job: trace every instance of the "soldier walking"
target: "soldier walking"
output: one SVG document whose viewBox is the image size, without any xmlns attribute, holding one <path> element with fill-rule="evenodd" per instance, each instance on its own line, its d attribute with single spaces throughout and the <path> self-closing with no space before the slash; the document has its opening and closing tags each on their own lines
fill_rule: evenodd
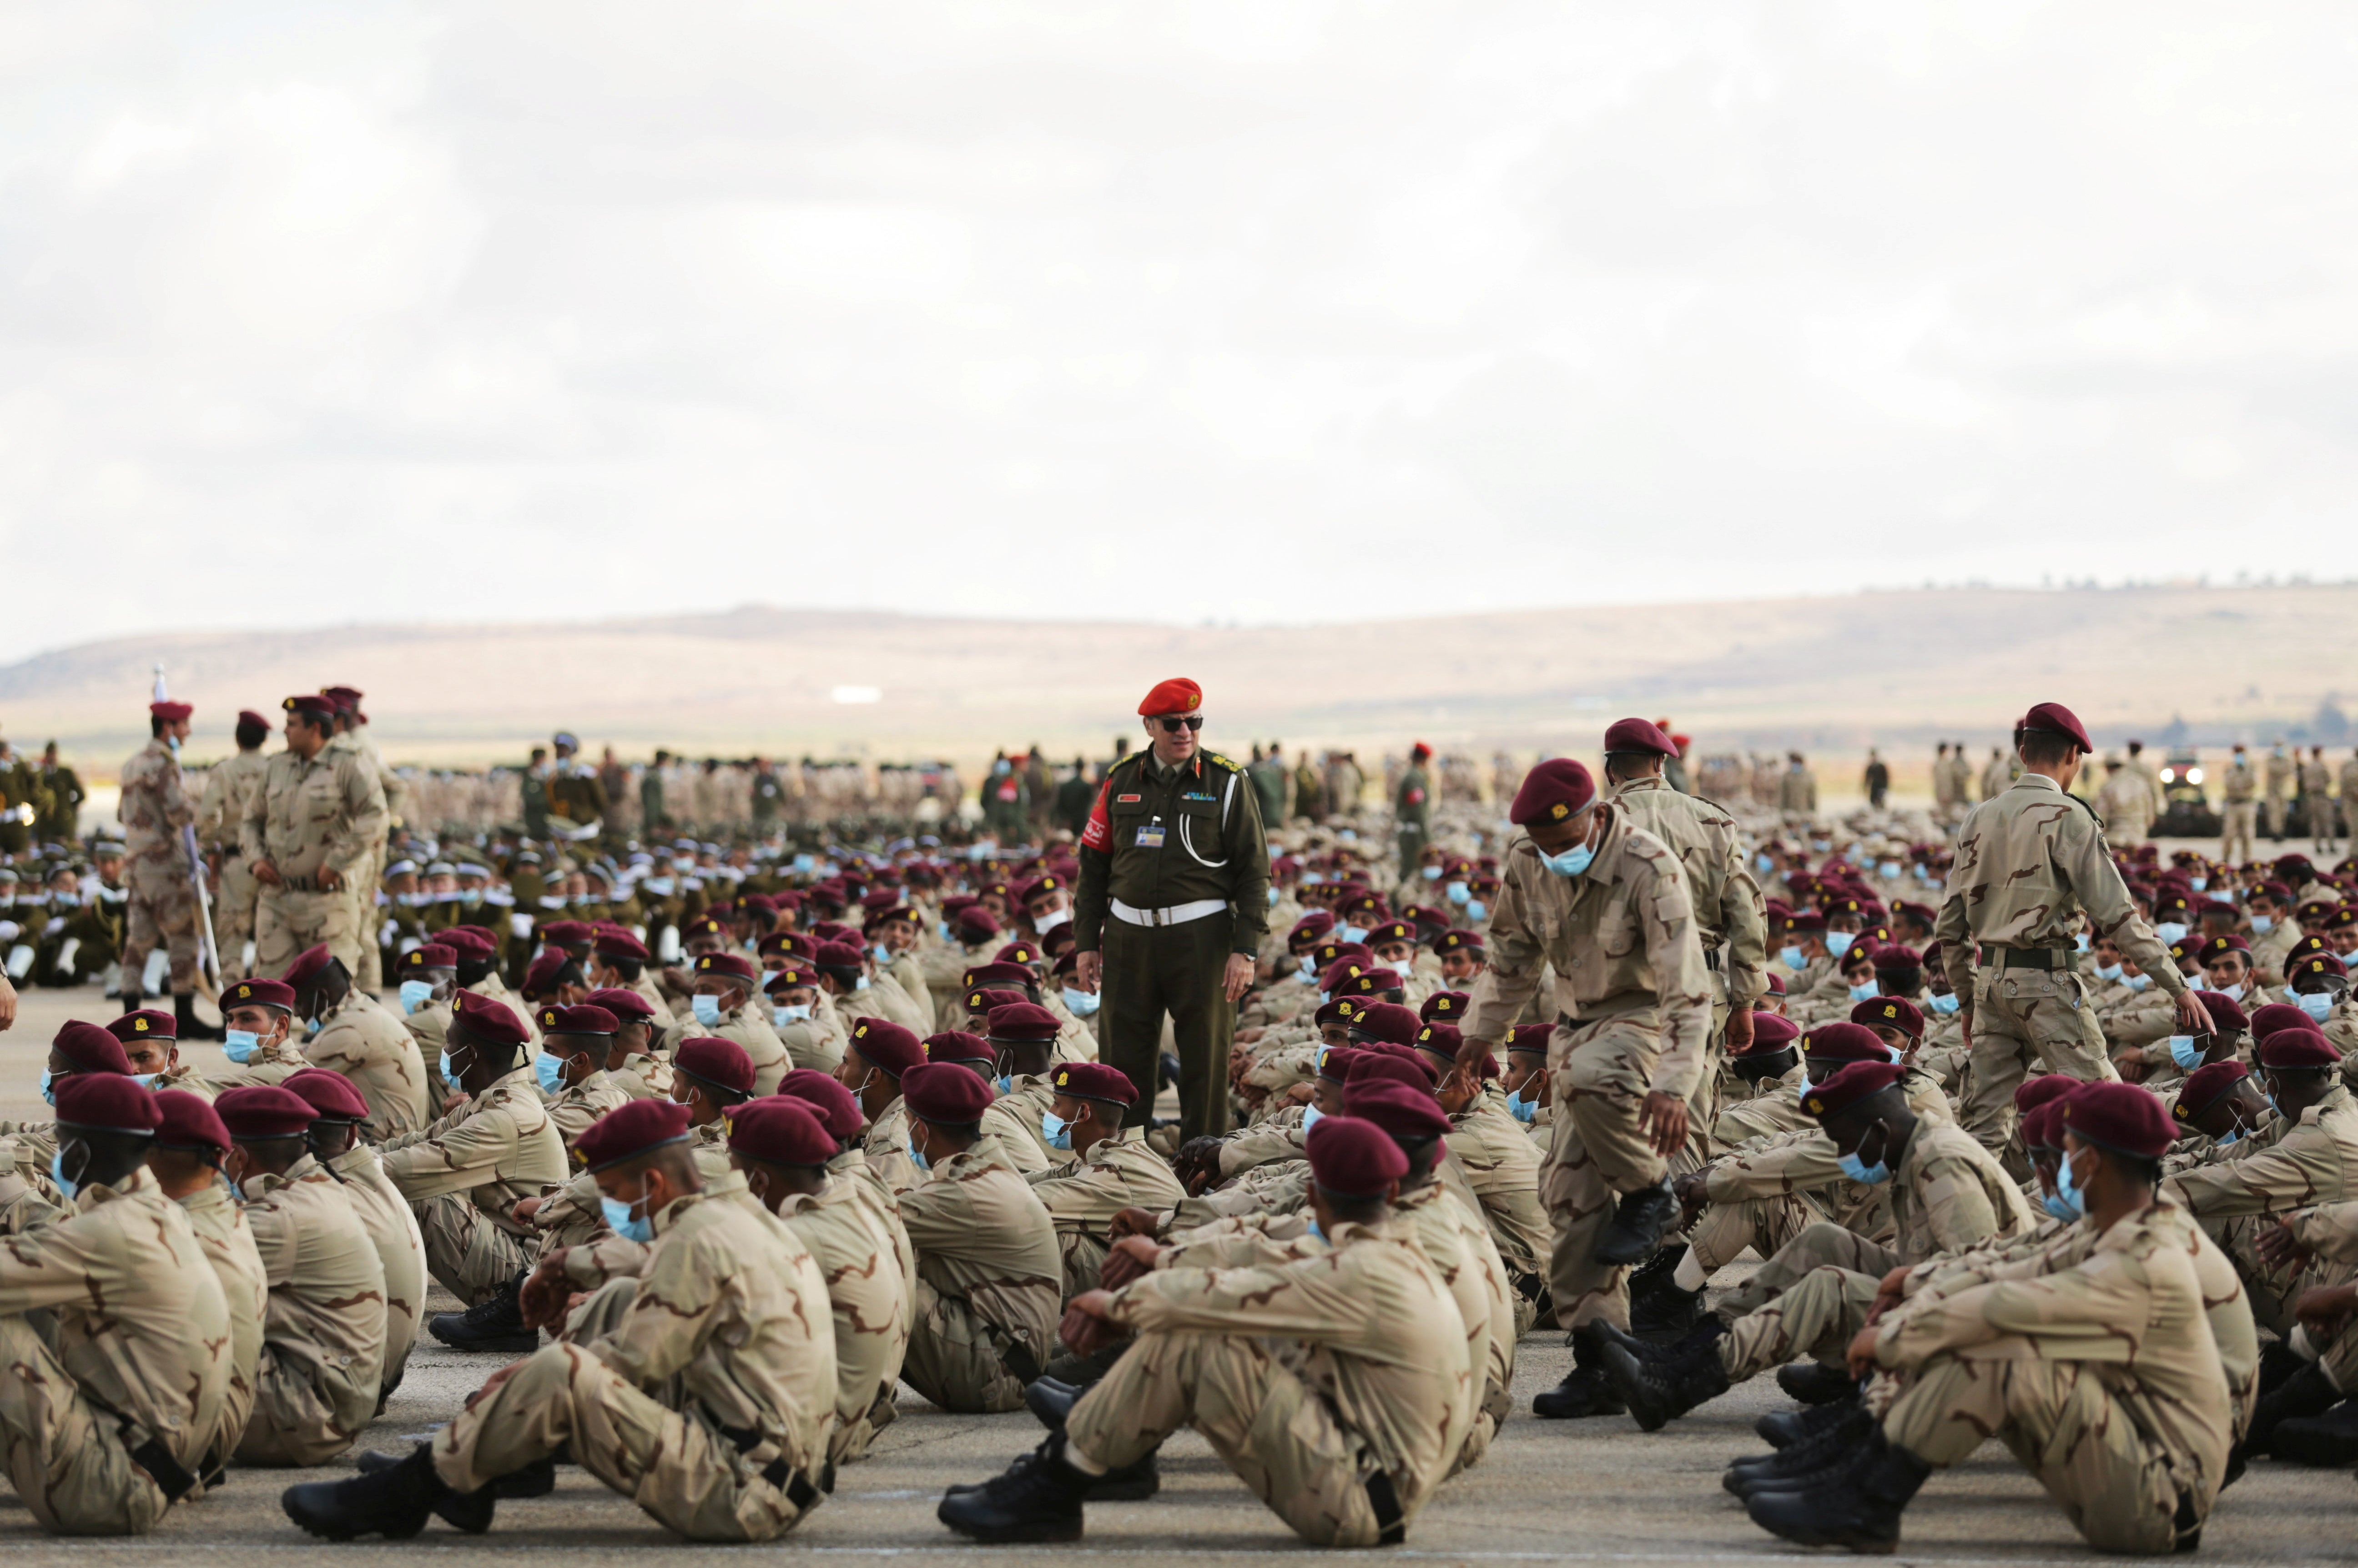
<svg viewBox="0 0 2358 1568">
<path fill-rule="evenodd" d="M 186 793 L 178 752 L 189 732 L 192 708 L 184 702 L 151 702 L 151 741 L 123 766 L 118 817 L 124 827 L 128 888 L 127 931 L 121 955 L 123 1011 L 131 1013 L 144 1007 L 145 972 L 150 953 L 160 940 L 167 947 L 178 1038 L 221 1039 L 221 1030 L 199 1022 L 192 1010 L 200 975 L 201 916 L 185 829 L 197 820 L 197 806 Z"/>
</svg>

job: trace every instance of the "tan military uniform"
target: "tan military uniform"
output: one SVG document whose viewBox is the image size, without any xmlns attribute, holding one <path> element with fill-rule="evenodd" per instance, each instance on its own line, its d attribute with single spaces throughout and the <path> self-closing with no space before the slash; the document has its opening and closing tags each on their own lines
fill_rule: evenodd
<svg viewBox="0 0 2358 1568">
<path fill-rule="evenodd" d="M 2233 865 L 2239 865 L 2252 856 L 2257 822 L 2256 801 L 2259 787 L 2257 773 L 2247 760 L 2231 762 L 2222 775 L 2222 832 L 2221 859 Z"/>
<path fill-rule="evenodd" d="M 1008 1411 L 1021 1404 L 1023 1387 L 1051 1357 L 1060 1305 L 1061 1257 L 1056 1227 L 1039 1197 L 1010 1164 L 998 1140 L 986 1134 L 968 1149 L 941 1162 L 898 1199 L 903 1224 L 915 1255 L 914 1321 L 902 1376 L 936 1406 L 957 1412 Z"/>
<path fill-rule="evenodd" d="M 220 1283 L 229 1321 L 228 1381 L 216 1432 L 200 1445 L 200 1458 L 213 1461 L 191 1465 L 200 1476 L 211 1472 L 235 1452 L 254 1406 L 269 1292 L 268 1274 L 242 1207 L 225 1180 L 218 1180 L 178 1201 Z"/>
<path fill-rule="evenodd" d="M 460 1413 L 434 1438 L 435 1467 L 447 1485 L 468 1492 L 568 1445 L 573 1460 L 668 1528 L 692 1540 L 756 1541 L 780 1536 L 817 1503 L 837 1390 L 833 1327 L 819 1267 L 792 1229 L 752 1206 L 708 1192 L 682 1195 L 652 1217 L 655 1238 L 636 1278 L 605 1287 L 628 1298 L 610 1331 L 583 1341 L 548 1345 L 521 1363 L 497 1390 Z"/>
<path fill-rule="evenodd" d="M 381 1386 L 386 1328 L 384 1268 L 341 1183 L 307 1153 L 283 1175 L 255 1174 L 246 1184 L 246 1214 L 270 1286 L 255 1406 L 236 1454 L 247 1463 L 319 1465 L 342 1452 L 373 1416 Z"/>
<path fill-rule="evenodd" d="M 1041 1074 L 1012 1078 L 1011 1090 L 996 1098 L 985 1111 L 981 1127 L 998 1136 L 1010 1162 L 1027 1176 L 1048 1169 L 1068 1157 L 1065 1152 L 1049 1149 L 1042 1128 L 1041 1114 L 1052 1105 L 1055 1095 L 1051 1074 Z"/>
<path fill-rule="evenodd" d="M 2260 1262 L 2255 1246 L 2264 1227 L 2259 1218 L 2358 1196 L 2358 1096 L 2338 1082 L 2318 1104 L 2309 1107 L 2291 1124 L 2280 1120 L 2220 1152 L 2217 1160 L 2174 1172 L 2166 1177 L 2161 1190 L 2185 1205 L 2232 1255 L 2250 1286 L 2254 1311 L 2263 1324 L 2285 1333 L 2291 1331 L 2290 1306 L 2307 1286 L 2331 1281 L 2316 1264 L 2286 1281 Z"/>
<path fill-rule="evenodd" d="M 1160 1269 L 1116 1294 L 1111 1315 L 1140 1337 L 1068 1415 L 1066 1443 L 1099 1464 L 1120 1468 L 1136 1463 L 1181 1425 L 1194 1426 L 1245 1484 L 1305 1540 L 1323 1546 L 1376 1545 L 1386 1525 L 1412 1522 L 1463 1453 L 1472 1408 L 1466 1328 L 1450 1293 L 1406 1227 L 1396 1221 L 1379 1227 L 1340 1224 L 1329 1248 L 1291 1264 L 1241 1269 Z M 1396 1519 L 1379 1519 L 1368 1483 L 1379 1474 L 1400 1511 Z"/>
<path fill-rule="evenodd" d="M 133 1461 L 133 1452 L 153 1441 L 182 1469 L 192 1472 L 222 1432 L 230 1380 L 231 1323 L 219 1279 L 187 1216 L 143 1167 L 112 1188 L 93 1183 L 77 1194 L 70 1217 L 16 1237 L 0 1250 L 0 1444 L 17 1498 L 44 1530 L 59 1534 L 142 1535 L 155 1528 L 169 1500 L 154 1475 Z M 54 1314 L 54 1339 L 28 1325 L 24 1314 L 43 1308 Z"/>
<path fill-rule="evenodd" d="M 350 752 L 374 775 L 385 802 L 385 813 L 367 846 L 367 860 L 359 874 L 347 879 L 344 891 L 351 903 L 355 928 L 362 933 L 360 966 L 352 971 L 356 986 L 372 993 L 383 988 L 381 950 L 376 933 L 377 897 L 386 861 L 386 849 L 391 827 L 399 821 L 406 800 L 406 786 L 386 764 L 373 741 L 357 728 L 330 737 L 322 752 Z"/>
<path fill-rule="evenodd" d="M 267 758 L 259 751 L 240 752 L 210 768 L 198 804 L 196 825 L 200 843 L 206 848 L 219 881 L 212 913 L 223 982 L 247 977 L 244 949 L 255 937 L 255 915 L 261 886 L 243 854 L 240 827 L 266 767 Z"/>
<path fill-rule="evenodd" d="M 837 1370 L 834 1427 L 828 1441 L 827 1459 L 838 1465 L 864 1457 L 874 1434 L 897 1415 L 894 1397 L 914 1318 L 910 1276 L 903 1271 L 896 1227 L 857 1173 L 832 1174 L 819 1194 L 790 1195 L 778 1215 L 808 1249 L 825 1281 L 833 1319 Z"/>
<path fill-rule="evenodd" d="M 708 1032 L 690 1015 L 665 1031 L 654 1047 L 667 1059 L 675 1055 L 679 1044 L 686 1039 L 707 1037 L 730 1040 L 744 1049 L 754 1068 L 754 1097 L 774 1094 L 783 1076 L 796 1065 L 769 1022 L 766 1006 L 748 1005 L 723 1012 L 719 1024 Z"/>
<path fill-rule="evenodd" d="M 2074 957 L 2077 918 L 2084 909 L 2096 937 L 2110 937 L 2173 999 L 2186 989 L 2163 945 L 2138 914 L 2090 811 L 2042 774 L 2027 773 L 2002 795 L 1975 807 L 1961 827 L 1938 925 L 1943 964 L 1972 1040 L 1973 1087 L 1960 1122 L 1988 1149 L 2004 1148 L 2015 1128 L 2013 1096 L 2033 1061 L 2083 1080 L 2116 1079 Z M 1976 977 L 1975 943 L 1988 959 Z"/>
<path fill-rule="evenodd" d="M 870 1174 L 886 1192 L 896 1195 L 919 1185 L 925 1177 L 917 1169 L 910 1152 L 910 1125 L 904 1102 L 897 1098 L 876 1117 L 865 1136 L 862 1150 Z"/>
<path fill-rule="evenodd" d="M 382 1156 L 373 1148 L 357 1144 L 324 1167 L 342 1182 L 344 1194 L 379 1258 L 384 1277 L 385 1345 L 381 1378 L 383 1390 L 388 1393 L 400 1384 L 425 1315 L 428 1271 L 421 1231 L 406 1203 L 384 1173 Z"/>
<path fill-rule="evenodd" d="M 1063 1163 L 1026 1178 L 1051 1217 L 1063 1260 L 1063 1294 L 1065 1299 L 1098 1287 L 1100 1271 L 1110 1245 L 1107 1228 L 1114 1215 L 1126 1206 L 1159 1213 L 1174 1206 L 1186 1195 L 1167 1162 L 1144 1142 L 1142 1130 L 1131 1130 L 1122 1137 L 1100 1140 L 1085 1157 L 1067 1155 Z"/>
<path fill-rule="evenodd" d="M 1445 1140 L 1454 1166 L 1479 1203 L 1479 1214 L 1510 1276 L 1515 1280 L 1525 1319 L 1517 1333 L 1529 1329 L 1529 1303 L 1545 1278 L 1552 1239 L 1550 1219 L 1540 1200 L 1542 1170 L 1538 1149 L 1497 1098 L 1486 1093 L 1451 1120 L 1453 1130 Z"/>
<path fill-rule="evenodd" d="M 1614 1210 L 1613 1195 L 1661 1183 L 1668 1167 L 1639 1129 L 1639 1109 L 1650 1090 L 1687 1098 L 1703 1069 L 1714 994 L 1680 861 L 1661 841 L 1615 813 L 1583 875 L 1565 879 L 1547 871 L 1530 838 L 1518 837 L 1509 847 L 1488 938 L 1489 965 L 1476 984 L 1465 1034 L 1487 1042 L 1501 1041 L 1552 967 L 1559 1020 L 1549 1046 L 1552 1094 L 1561 1115 L 1541 1191 L 1555 1231 L 1549 1274 L 1560 1325 L 1572 1329 L 1599 1316 L 1627 1322 L 1626 1271 L 1595 1262 L 1594 1249 Z"/>
<path fill-rule="evenodd" d="M 294 957 L 309 946 L 324 942 L 354 977 L 361 973 L 361 947 L 374 937 L 361 929 L 349 894 L 319 887 L 319 873 L 330 869 L 348 881 L 369 873 L 371 847 L 381 834 L 387 811 L 381 784 L 357 752 L 323 749 L 308 762 L 289 751 L 271 754 L 241 825 L 241 849 L 248 864 L 268 858 L 281 875 L 282 886 L 263 886 L 258 899 L 255 970 L 270 976 L 280 976 Z"/>
<path fill-rule="evenodd" d="M 294 1074 L 315 1065 L 304 1056 L 297 1038 L 291 1031 L 287 1035 L 270 1044 L 259 1047 L 245 1065 L 231 1063 L 208 1074 L 209 1098 L 234 1087 L 278 1086 Z"/>
<path fill-rule="evenodd" d="M 170 959 L 169 989 L 178 996 L 195 990 L 200 969 L 201 916 L 182 829 L 197 821 L 197 805 L 186 792 L 178 756 L 162 739 L 155 739 L 123 765 L 117 816 L 125 831 L 125 880 L 129 892 L 126 938 L 121 955 L 125 995 L 139 993 L 146 957 L 159 941 L 166 944 Z"/>
<path fill-rule="evenodd" d="M 546 1113 L 531 1068 L 525 1065 L 501 1077 L 457 1110 L 418 1131 L 389 1141 L 382 1147 L 385 1173 L 410 1206 L 420 1227 L 431 1278 L 470 1303 L 480 1302 L 513 1281 L 531 1261 L 525 1243 L 529 1233 L 510 1214 L 516 1202 L 568 1177 L 567 1155 L 556 1125 Z"/>
<path fill-rule="evenodd" d="M 633 1096 L 610 1074 L 601 1069 L 592 1073 L 578 1084 L 568 1086 L 547 1101 L 547 1112 L 557 1128 L 564 1144 L 568 1148 L 588 1127 L 605 1114 L 628 1103 Z"/>
<path fill-rule="evenodd" d="M 2127 847 L 2142 843 L 2147 838 L 2153 816 L 2153 794 L 2146 779 L 2125 769 L 2113 774 L 2097 793 L 2095 806 L 2102 819 L 2107 841 Z"/>
<path fill-rule="evenodd" d="M 382 1141 L 416 1131 L 430 1119 L 435 1110 L 427 1103 L 427 1077 L 416 1038 L 388 1009 L 356 986 L 324 1014 L 302 1051 L 309 1065 L 343 1075 L 367 1101 L 371 1115 L 365 1130 L 369 1140 Z"/>
</svg>

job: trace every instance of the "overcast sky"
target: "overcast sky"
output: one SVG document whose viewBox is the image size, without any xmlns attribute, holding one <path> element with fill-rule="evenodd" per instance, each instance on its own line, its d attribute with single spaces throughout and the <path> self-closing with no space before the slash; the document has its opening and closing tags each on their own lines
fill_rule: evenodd
<svg viewBox="0 0 2358 1568">
<path fill-rule="evenodd" d="M 33 0 L 0 15 L 0 659 L 135 628 L 629 614 L 769 601 L 968 613 L 1288 620 L 2044 578 L 2352 571 L 2358 323 L 2358 10 L 2331 5 L 1373 4 L 261 5 Z"/>
</svg>

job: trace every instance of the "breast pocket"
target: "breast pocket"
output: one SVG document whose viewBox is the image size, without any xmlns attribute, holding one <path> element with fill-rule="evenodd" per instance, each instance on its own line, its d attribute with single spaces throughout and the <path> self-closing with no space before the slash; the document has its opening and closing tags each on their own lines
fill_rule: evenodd
<svg viewBox="0 0 2358 1568">
<path fill-rule="evenodd" d="M 1608 905 L 1599 922 L 1596 935 L 1598 946 L 1607 956 L 1617 959 L 1628 957 L 1638 945 L 1638 931 L 1636 920 L 1626 902 L 1617 901 Z"/>
<path fill-rule="evenodd" d="M 1182 799 L 1176 806 L 1176 827 L 1182 849 L 1198 861 L 1207 865 L 1225 864 L 1226 855 L 1219 801 Z"/>
</svg>

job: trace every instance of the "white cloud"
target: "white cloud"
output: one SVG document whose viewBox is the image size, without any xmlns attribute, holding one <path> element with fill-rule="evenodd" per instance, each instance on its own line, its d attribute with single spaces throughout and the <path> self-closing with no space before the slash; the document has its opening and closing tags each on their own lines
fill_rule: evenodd
<svg viewBox="0 0 2358 1568">
<path fill-rule="evenodd" d="M 0 23 L 0 557 L 11 585 L 0 657 L 140 626 L 621 614 L 771 600 L 992 614 L 1347 619 L 1506 605 L 1809 591 L 1940 579 L 2117 578 L 2202 559 L 2306 560 L 2322 530 L 2349 529 L 2358 421 L 2358 101 L 2346 92 L 2358 17 L 2322 4 L 2232 15 L 2195 5 L 405 5 L 169 6 L 93 0 Z"/>
</svg>

